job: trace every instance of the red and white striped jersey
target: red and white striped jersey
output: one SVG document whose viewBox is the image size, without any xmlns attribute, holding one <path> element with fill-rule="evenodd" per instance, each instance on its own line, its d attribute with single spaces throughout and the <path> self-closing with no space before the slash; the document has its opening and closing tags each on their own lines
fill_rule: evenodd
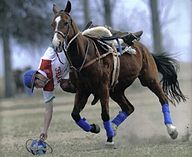
<svg viewBox="0 0 192 157">
<path fill-rule="evenodd" d="M 48 47 L 44 54 L 41 58 L 39 66 L 38 71 L 39 72 L 45 76 L 50 80 L 43 89 L 43 93 L 44 101 L 47 102 L 55 98 L 54 94 L 53 90 L 54 92 L 55 87 L 59 84 L 61 79 L 68 79 L 69 77 L 69 65 L 66 57 L 64 53 L 65 52 L 63 52 L 56 54 L 56 53 L 52 47 Z"/>
</svg>

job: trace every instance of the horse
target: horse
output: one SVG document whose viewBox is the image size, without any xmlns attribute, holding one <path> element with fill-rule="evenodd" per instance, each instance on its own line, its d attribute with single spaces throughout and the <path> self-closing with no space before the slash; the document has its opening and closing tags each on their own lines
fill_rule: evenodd
<svg viewBox="0 0 192 157">
<path fill-rule="evenodd" d="M 161 105 L 164 119 L 164 123 L 167 128 L 168 133 L 172 139 L 177 138 L 178 133 L 176 128 L 173 124 L 169 108 L 169 102 L 175 104 L 186 100 L 186 98 L 181 91 L 177 77 L 177 68 L 178 62 L 168 54 L 164 53 L 157 55 L 150 53 L 148 49 L 140 42 L 135 42 L 132 46 L 137 52 L 133 55 L 126 53 L 123 54 L 118 57 L 120 61 L 119 72 L 117 80 L 112 87 L 112 81 L 115 62 L 114 58 L 115 54 L 110 48 L 108 52 L 93 38 L 82 34 L 77 25 L 70 15 L 71 7 L 71 2 L 68 1 L 64 10 L 60 10 L 54 3 L 53 7 L 54 17 L 52 23 L 54 34 L 52 42 L 53 46 L 59 51 L 62 46 L 70 65 L 70 79 L 77 89 L 75 96 L 74 106 L 71 115 L 76 124 L 86 132 L 99 133 L 100 129 L 99 125 L 95 124 L 90 124 L 87 119 L 81 117 L 80 113 L 84 108 L 87 102 L 88 98 L 91 94 L 99 98 L 101 105 L 101 116 L 106 133 L 107 139 L 106 144 L 114 145 L 113 137 L 117 134 L 117 129 L 123 121 L 134 112 L 134 107 L 125 95 L 125 89 L 127 88 L 138 78 L 143 86 L 148 87 L 158 98 Z M 109 110 L 109 96 L 117 103 L 122 110 L 112 119 L 110 119 Z M 158 73 L 162 73 L 162 78 L 160 82 Z"/>
</svg>

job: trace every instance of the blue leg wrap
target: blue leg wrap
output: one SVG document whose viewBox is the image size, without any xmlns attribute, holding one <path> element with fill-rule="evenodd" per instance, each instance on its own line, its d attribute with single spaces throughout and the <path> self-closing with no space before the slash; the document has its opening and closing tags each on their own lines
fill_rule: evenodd
<svg viewBox="0 0 192 157">
<path fill-rule="evenodd" d="M 92 127 L 90 125 L 86 120 L 85 118 L 82 118 L 78 121 L 80 122 L 76 122 L 78 126 L 82 128 L 84 131 L 89 132 L 90 131 Z"/>
<path fill-rule="evenodd" d="M 128 116 L 128 114 L 127 113 L 122 111 L 123 112 L 119 112 L 119 114 L 112 120 L 112 124 L 113 123 L 117 126 L 119 126 Z"/>
<path fill-rule="evenodd" d="M 164 104 L 163 106 L 162 104 L 162 110 L 164 117 L 164 123 L 167 124 L 172 124 L 172 122 L 169 109 L 169 105 L 168 104 Z"/>
<path fill-rule="evenodd" d="M 107 122 L 103 122 L 104 127 L 106 131 L 107 137 L 110 138 L 114 136 L 114 132 L 111 125 L 111 121 L 105 121 Z"/>
</svg>

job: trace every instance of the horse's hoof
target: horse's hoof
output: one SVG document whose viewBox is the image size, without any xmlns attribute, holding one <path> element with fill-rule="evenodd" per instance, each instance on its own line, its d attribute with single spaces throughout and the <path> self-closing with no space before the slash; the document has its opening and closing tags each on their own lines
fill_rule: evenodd
<svg viewBox="0 0 192 157">
<path fill-rule="evenodd" d="M 100 128 L 99 125 L 95 124 L 91 124 L 92 128 L 90 131 L 90 132 L 95 133 L 96 133 L 96 134 L 100 132 Z"/>
<path fill-rule="evenodd" d="M 172 139 L 176 139 L 178 135 L 178 131 L 177 131 L 176 127 L 171 124 L 167 124 L 166 127 L 167 125 L 167 129 L 168 133 Z"/>
<path fill-rule="evenodd" d="M 114 147 L 114 142 L 113 141 L 111 142 L 107 142 L 104 144 L 108 147 Z"/>
<path fill-rule="evenodd" d="M 176 139 L 178 135 L 178 131 L 176 130 L 171 134 L 170 135 L 172 139 Z"/>
<path fill-rule="evenodd" d="M 105 144 L 105 145 L 109 147 L 113 147 L 114 146 L 113 137 L 109 138 L 108 138 Z"/>
<path fill-rule="evenodd" d="M 112 128 L 114 132 L 114 136 L 116 136 L 117 132 L 117 125 L 112 122 L 111 125 L 112 123 Z"/>
<path fill-rule="evenodd" d="M 169 134 L 172 139 L 176 139 L 178 135 L 178 131 L 176 130 L 175 130 L 170 133 Z"/>
</svg>

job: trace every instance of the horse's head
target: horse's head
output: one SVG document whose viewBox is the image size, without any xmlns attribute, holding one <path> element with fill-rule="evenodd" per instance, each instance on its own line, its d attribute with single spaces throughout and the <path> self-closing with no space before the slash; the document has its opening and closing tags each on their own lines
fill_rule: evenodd
<svg viewBox="0 0 192 157">
<path fill-rule="evenodd" d="M 54 31 L 54 35 L 53 38 L 52 43 L 55 48 L 60 51 L 62 50 L 62 46 L 65 46 L 73 35 L 74 35 L 75 31 L 73 29 L 75 28 L 72 25 L 72 20 L 69 14 L 71 10 L 71 5 L 70 1 L 68 1 L 66 6 L 64 10 L 60 10 L 54 3 L 53 7 L 53 11 L 55 15 L 54 20 L 53 18 L 52 26 Z"/>
</svg>

